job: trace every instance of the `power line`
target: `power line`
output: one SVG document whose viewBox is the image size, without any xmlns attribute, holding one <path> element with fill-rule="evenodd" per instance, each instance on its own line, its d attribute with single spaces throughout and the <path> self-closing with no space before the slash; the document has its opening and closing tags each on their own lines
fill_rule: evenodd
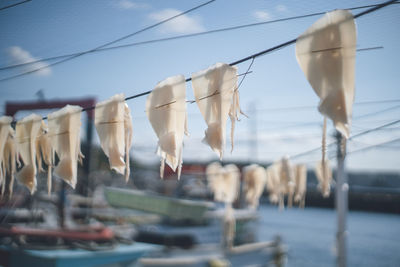
<svg viewBox="0 0 400 267">
<path fill-rule="evenodd" d="M 237 65 L 250 60 L 254 61 L 255 58 L 259 57 L 278 50 L 287 46 L 295 43 L 297 39 L 293 39 L 286 42 L 264 50 L 233 62 L 228 65 L 232 66 Z M 361 13 L 354 16 L 354 18 L 362 16 L 370 13 L 391 4 L 398 0 L 391 0 L 373 7 Z M 215 1 L 215 0 L 210 1 L 198 6 L 183 12 L 175 16 L 168 18 L 168 19 L 148 27 L 149 28 L 155 27 L 154 25 L 159 25 L 178 16 L 185 14 L 198 8 Z M 125 101 L 144 96 L 149 94 L 153 91 L 151 90 L 134 95 L 125 98 Z M 81 110 L 84 111 L 92 110 L 96 107 L 95 106 L 87 107 Z M 101 46 L 101 48 L 109 44 L 117 42 L 113 41 Z M 187 83 L 193 79 L 190 77 L 185 80 Z M 121 40 L 128 37 L 122 37 L 117 40 Z M 136 33 L 144 31 L 144 29 L 137 32 Z M 42 118 L 47 120 L 47 116 Z M 128 35 L 131 36 L 135 34 L 135 33 Z M 250 68 L 252 64 L 251 62 Z"/>
<path fill-rule="evenodd" d="M 285 107 L 271 108 L 257 109 L 257 111 L 280 112 L 285 111 L 296 111 L 308 109 L 316 109 L 316 106 L 312 105 L 307 105 L 309 106 L 299 106 Z M 387 100 L 378 100 L 355 102 L 354 105 L 362 105 L 379 104 L 396 103 L 400 102 L 400 99 L 389 99 Z M 397 108 L 397 106 L 396 106 L 391 108 L 391 109 L 395 109 L 395 107 Z M 367 115 L 366 113 L 365 115 L 361 115 L 363 116 Z M 384 111 L 379 111 L 382 112 Z"/>
<path fill-rule="evenodd" d="M 381 49 L 385 48 L 382 46 L 377 46 L 376 47 L 362 48 L 356 50 L 359 52 L 368 51 L 372 50 Z"/>
<path fill-rule="evenodd" d="M 296 37 L 295 39 L 293 39 L 275 46 L 264 50 L 246 57 L 233 62 L 228 65 L 232 66 L 237 65 L 247 61 L 249 60 L 253 60 L 258 57 L 263 56 L 272 52 L 274 52 L 292 44 L 296 43 L 297 39 Z M 395 2 L 397 2 L 397 0 L 390 0 L 362 12 L 354 16 L 354 18 L 358 18 L 362 16 L 378 10 Z M 150 91 L 145 92 L 135 95 L 126 98 L 125 100 L 128 100 L 146 95 L 151 93 L 151 89 Z M 187 78 L 185 82 L 191 81 L 191 78 Z"/>
<path fill-rule="evenodd" d="M 26 1 L 17 2 L 19 3 L 12 4 L 8 6 L 2 7 L 1 6 L 0 11 L 10 8 L 26 3 L 31 1 L 33 0 L 24 0 Z"/>
<path fill-rule="evenodd" d="M 391 122 L 380 126 L 372 128 L 354 135 L 348 138 L 347 140 L 349 141 L 355 138 L 357 138 L 364 135 L 384 128 L 398 123 L 400 122 L 400 120 L 396 120 Z M 320 150 L 321 148 L 321 146 L 315 148 L 299 153 L 294 155 L 290 157 L 291 159 L 296 158 L 302 157 L 311 153 L 313 153 Z M 337 142 L 332 142 L 327 145 L 327 147 L 335 144 Z"/>
<path fill-rule="evenodd" d="M 362 119 L 368 117 L 374 116 L 380 114 L 385 113 L 389 111 L 395 110 L 400 108 L 400 105 L 396 105 L 396 106 L 391 107 L 378 111 L 372 112 L 355 117 L 355 119 Z"/>
<path fill-rule="evenodd" d="M 168 22 L 176 18 L 191 12 L 209 4 L 217 0 L 211 0 L 201 4 L 185 11 L 156 23 L 134 32 L 119 38 L 112 41 L 108 42 L 93 49 L 85 51 L 78 53 L 56 62 L 37 68 L 33 70 L 28 71 L 12 76 L 1 79 L 0 78 L 0 82 L 5 81 L 16 78 L 36 72 L 47 68 L 53 66 L 66 62 L 86 54 L 94 52 L 98 50 L 126 39 L 151 29 Z"/>
<path fill-rule="evenodd" d="M 101 52 L 118 49 L 141 45 L 161 42 L 187 38 L 216 33 L 235 30 L 257 26 L 292 20 L 300 19 L 315 16 L 322 15 L 327 12 L 318 12 L 309 14 L 289 17 L 278 19 L 255 23 L 253 23 L 223 28 L 200 32 L 196 33 L 181 35 L 170 37 L 143 41 L 126 44 L 117 46 L 107 47 L 91 50 L 56 56 L 49 57 L 38 60 L 22 63 L 6 66 L 0 67 L 0 70 L 4 70 L 16 68 L 40 62 L 47 61 L 69 57 L 77 56 L 83 53 L 88 54 L 88 53 Z M 357 49 L 359 52 L 379 49 L 383 49 L 383 46 L 376 46 L 372 47 Z M 368 5 L 366 6 L 362 6 L 347 8 L 344 9 L 349 10 L 353 10 L 366 8 L 371 7 L 375 7 L 379 5 Z M 395 2 L 394 4 L 399 4 L 399 2 Z"/>
<path fill-rule="evenodd" d="M 355 150 L 348 152 L 347 153 L 347 154 L 351 154 L 360 152 L 374 148 L 387 145 L 388 144 L 400 141 L 400 138 L 397 138 L 395 139 L 383 142 L 378 144 L 372 145 Z"/>
<path fill-rule="evenodd" d="M 370 143 L 366 143 L 362 141 L 356 140 L 352 140 L 353 145 L 354 143 L 357 144 L 365 146 L 374 146 L 377 144 L 373 145 Z M 400 149 L 400 146 L 390 145 L 386 144 L 386 142 L 380 146 L 383 146 L 381 147 L 396 149 Z M 400 141 L 400 138 L 396 138 L 398 139 L 395 139 L 395 141 L 391 140 L 394 142 L 397 140 L 398 141 Z"/>
<path fill-rule="evenodd" d="M 385 128 L 389 126 L 394 125 L 400 122 L 400 120 L 396 120 L 389 123 L 376 127 L 370 129 L 359 133 L 352 136 L 347 139 L 349 140 L 353 140 L 351 139 L 357 138 L 364 135 L 369 133 L 375 131 Z"/>
</svg>

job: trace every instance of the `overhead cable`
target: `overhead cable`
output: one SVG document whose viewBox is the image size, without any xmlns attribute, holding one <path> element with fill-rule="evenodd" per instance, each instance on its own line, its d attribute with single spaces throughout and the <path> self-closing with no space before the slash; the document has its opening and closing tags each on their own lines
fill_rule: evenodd
<svg viewBox="0 0 400 267">
<path fill-rule="evenodd" d="M 31 1 L 33 0 L 26 0 L 24 1 L 23 1 L 9 5 L 8 6 L 0 7 L 0 11 L 14 7 Z"/>
<path fill-rule="evenodd" d="M 51 63 L 41 67 L 28 71 L 12 76 L 1 79 L 0 78 L 0 82 L 5 81 L 16 78 L 36 72 L 47 68 L 53 66 L 66 62 L 86 54 L 94 52 L 98 50 L 126 39 L 146 31 L 154 28 L 158 26 L 166 23 L 176 18 L 191 12 L 207 5 L 217 0 L 211 0 L 187 10 L 176 15 L 175 15 L 139 30 L 119 38 L 101 45 L 89 50 L 74 54 L 68 57 L 56 62 Z"/>
<path fill-rule="evenodd" d="M 72 53 L 63 55 L 54 56 L 28 62 L 22 63 L 6 66 L 0 67 L 0 70 L 4 70 L 11 69 L 28 65 L 44 61 L 48 61 L 58 59 L 75 56 L 83 53 L 87 54 L 90 53 L 101 52 L 118 49 L 148 44 L 180 39 L 193 37 L 210 34 L 241 29 L 246 28 L 257 26 L 292 20 L 300 19 L 315 16 L 322 15 L 327 12 L 318 12 L 309 14 L 289 17 L 279 19 L 271 20 L 255 23 L 246 24 L 228 27 L 206 31 L 194 33 L 162 38 L 155 39 L 137 42 L 122 45 L 107 47 L 81 52 Z M 356 7 L 344 8 L 347 10 L 353 10 L 379 6 L 380 5 L 369 5 L 365 6 L 360 6 Z M 380 49 L 384 46 L 376 46 L 372 47 L 357 49 L 358 52 Z M 399 4 L 400 2 L 396 2 L 393 4 Z"/>
<path fill-rule="evenodd" d="M 259 57 L 278 50 L 287 46 L 295 43 L 297 39 L 293 39 L 283 43 L 267 49 L 246 57 L 233 62 L 228 65 L 232 66 L 237 65 L 250 60 L 254 61 L 255 58 Z M 391 4 L 398 1 L 396 0 L 391 0 L 378 5 L 377 5 L 354 16 L 354 18 L 357 18 L 375 11 Z M 157 23 L 152 26 L 146 27 L 149 28 L 155 27 L 155 25 L 159 25 L 162 23 L 172 19 L 180 15 L 185 14 L 198 8 L 215 1 L 216 0 L 212 0 L 203 4 L 188 10 L 161 22 Z M 138 94 L 126 97 L 125 101 L 137 98 L 146 95 L 150 94 L 153 90 L 149 90 Z M 117 40 L 113 41 L 99 47 L 103 47 L 121 40 L 128 37 L 122 37 Z M 90 107 L 87 107 L 81 110 L 83 111 L 92 110 L 96 107 L 94 106 Z M 187 83 L 193 79 L 190 77 L 185 80 Z M 136 33 L 144 31 L 144 29 L 137 32 Z M 47 120 L 47 116 L 42 118 Z M 134 33 L 128 36 L 132 36 Z M 251 62 L 250 66 L 251 68 L 252 64 Z"/>
<path fill-rule="evenodd" d="M 347 140 L 349 141 L 355 138 L 357 138 L 364 135 L 372 132 L 377 131 L 392 125 L 396 124 L 400 122 L 400 120 L 396 120 L 389 123 L 384 124 L 377 127 L 372 128 L 361 132 L 349 137 Z M 302 157 L 311 153 L 313 153 L 320 150 L 321 149 L 321 145 L 317 147 L 300 153 L 290 156 L 291 159 Z M 337 142 L 332 142 L 327 145 L 328 146 L 330 146 L 335 144 Z"/>
</svg>

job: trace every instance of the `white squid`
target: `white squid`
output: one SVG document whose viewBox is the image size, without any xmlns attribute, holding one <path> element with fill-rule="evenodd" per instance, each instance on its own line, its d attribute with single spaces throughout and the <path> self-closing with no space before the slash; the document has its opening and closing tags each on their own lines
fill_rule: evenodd
<svg viewBox="0 0 400 267">
<path fill-rule="evenodd" d="M 295 180 L 296 190 L 295 188 L 294 202 L 299 204 L 299 208 L 304 208 L 305 204 L 305 199 L 307 187 L 307 170 L 306 165 L 302 164 L 297 164 L 299 165 L 294 166 Z"/>
<path fill-rule="evenodd" d="M 323 115 L 332 119 L 337 130 L 347 138 L 349 137 L 352 111 L 352 106 L 354 99 L 354 89 L 356 42 L 356 27 L 354 19 L 351 13 L 346 10 L 336 10 L 327 13 L 302 34 L 298 38 L 296 44 L 296 53 L 297 61 L 315 92 L 320 97 L 319 110 Z"/>
<path fill-rule="evenodd" d="M 180 178 L 182 165 L 183 140 L 184 134 L 188 135 L 187 126 L 186 93 L 185 79 L 183 75 L 170 77 L 158 83 L 148 97 L 146 103 L 146 114 L 158 138 L 158 147 L 157 154 L 161 157 L 160 176 L 163 179 L 165 162 L 174 170 L 178 172 L 178 179 Z"/>
<path fill-rule="evenodd" d="M 129 108 L 125 102 L 125 98 L 124 94 L 118 94 L 105 101 L 98 103 L 95 109 L 95 126 L 100 139 L 100 143 L 103 150 L 109 160 L 110 168 L 125 176 L 125 180 L 128 181 L 130 173 L 129 160 L 129 153 L 132 143 L 132 122 Z"/>
<path fill-rule="evenodd" d="M 4 146 L 4 158 L 3 158 L 5 173 L 7 173 L 10 175 L 9 188 L 9 198 L 12 198 L 15 177 L 16 169 L 16 163 L 19 163 L 17 152 L 17 146 L 15 138 L 15 131 L 11 128 L 13 127 L 9 126 L 9 136 L 8 134 L 7 140 Z M 3 195 L 5 188 L 4 189 L 5 184 L 5 180 L 3 183 L 2 194 Z"/>
<path fill-rule="evenodd" d="M 14 135 L 14 131 L 11 126 L 12 117 L 6 116 L 2 116 L 0 119 L 0 179 L 1 195 L 3 196 L 5 191 L 6 181 L 7 174 L 10 174 L 11 179 L 10 180 L 10 185 L 13 184 L 14 176 L 16 168 L 15 167 L 16 158 L 15 149 L 15 144 L 13 141 Z M 12 193 L 10 190 L 10 196 Z"/>
<path fill-rule="evenodd" d="M 214 195 L 214 199 L 220 201 L 222 201 L 223 197 L 224 181 L 222 173 L 222 168 L 223 168 L 219 162 L 213 162 L 208 165 L 206 169 L 206 174 L 208 185 L 208 186 L 213 193 Z"/>
<path fill-rule="evenodd" d="M 239 112 L 243 114 L 240 109 L 239 102 L 239 95 L 237 85 L 237 68 L 224 63 L 216 63 L 215 65 L 211 66 L 207 69 L 192 74 L 192 83 L 195 99 L 201 113 L 208 127 L 205 133 L 205 137 L 203 141 L 207 143 L 219 156 L 222 160 L 224 148 L 226 143 L 225 132 L 226 134 L 226 124 L 228 116 L 230 117 L 232 125 L 231 132 L 231 137 L 232 151 L 233 149 L 233 138 L 235 121 L 238 117 L 237 113 Z"/>
<path fill-rule="evenodd" d="M 77 106 L 68 105 L 63 108 L 48 115 L 48 119 L 49 135 L 55 152 L 59 158 L 59 162 L 54 171 L 55 174 L 62 179 L 73 188 L 75 188 L 77 181 L 77 166 L 78 160 L 81 164 L 83 156 L 80 150 L 80 138 L 81 116 L 82 107 Z"/>
<path fill-rule="evenodd" d="M 330 193 L 330 188 L 332 180 L 332 170 L 329 163 L 329 160 L 325 160 L 325 162 L 321 161 L 318 162 L 315 168 L 315 173 L 317 177 L 318 183 L 319 181 L 318 187 L 322 194 L 324 198 L 325 198 L 329 197 Z"/>
<path fill-rule="evenodd" d="M 284 197 L 287 196 L 287 204 L 289 208 L 292 206 L 293 199 L 295 192 L 296 187 L 294 170 L 289 161 L 289 158 L 285 156 L 279 161 L 274 163 L 266 169 L 267 175 L 266 187 L 269 193 L 269 198 L 270 202 L 274 204 L 278 204 L 280 209 L 284 209 Z"/>
<path fill-rule="evenodd" d="M 259 204 L 259 200 L 264 190 L 267 180 L 267 174 L 266 169 L 256 164 L 251 165 L 247 166 L 243 169 L 243 177 L 245 183 L 244 186 L 244 192 L 246 201 L 252 209 L 256 209 Z"/>
<path fill-rule="evenodd" d="M 240 184 L 240 171 L 238 167 L 233 164 L 229 164 L 223 167 L 217 162 L 215 162 L 208 165 L 206 171 L 207 178 L 210 188 L 213 192 L 215 200 L 231 205 L 237 198 L 239 194 Z"/>
<path fill-rule="evenodd" d="M 293 203 L 293 199 L 295 191 L 296 184 L 295 183 L 295 176 L 294 171 L 287 156 L 286 156 L 281 159 L 280 165 L 281 163 L 280 182 L 280 188 L 281 192 L 285 195 L 287 195 L 287 204 L 289 208 L 291 208 Z"/>
<path fill-rule="evenodd" d="M 266 188 L 269 194 L 269 201 L 274 204 L 278 204 L 283 207 L 283 197 L 280 188 L 280 170 L 281 168 L 280 163 L 273 163 L 273 164 L 269 166 L 266 170 L 267 175 Z"/>
<path fill-rule="evenodd" d="M 28 116 L 17 122 L 16 126 L 16 130 L 17 150 L 24 164 L 23 168 L 17 173 L 17 177 L 18 181 L 27 187 L 32 195 L 36 190 L 37 184 L 36 175 L 37 173 L 36 160 L 36 143 L 37 139 L 40 134 L 41 125 L 42 119 L 40 115 L 32 114 Z"/>
<path fill-rule="evenodd" d="M 50 196 L 52 185 L 52 168 L 54 163 L 53 154 L 54 154 L 50 136 L 49 137 L 48 129 L 47 125 L 42 120 L 40 133 L 37 139 L 36 144 L 37 148 L 36 148 L 38 167 L 39 172 L 43 172 L 44 171 L 42 167 L 42 159 L 48 168 L 47 171 L 47 183 L 48 193 Z"/>
</svg>

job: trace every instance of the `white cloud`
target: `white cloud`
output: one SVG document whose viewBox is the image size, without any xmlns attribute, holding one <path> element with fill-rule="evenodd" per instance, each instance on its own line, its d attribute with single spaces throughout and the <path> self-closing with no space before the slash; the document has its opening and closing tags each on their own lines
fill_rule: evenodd
<svg viewBox="0 0 400 267">
<path fill-rule="evenodd" d="M 117 8 L 124 9 L 124 10 L 139 9 L 148 8 L 149 6 L 148 4 L 144 3 L 140 3 L 134 2 L 130 0 L 117 0 L 119 1 L 115 1 L 114 4 Z"/>
<path fill-rule="evenodd" d="M 40 59 L 34 57 L 27 51 L 17 46 L 13 46 L 8 48 L 8 54 L 16 64 L 28 63 L 29 62 L 40 60 Z M 51 69 L 47 63 L 43 61 L 38 61 L 38 62 L 31 64 L 27 65 L 23 67 L 25 71 L 32 71 L 38 69 L 42 69 L 34 73 L 42 76 L 46 76 L 51 74 Z"/>
<path fill-rule="evenodd" d="M 271 16 L 268 12 L 259 10 L 253 12 L 253 16 L 259 21 L 265 21 L 270 19 L 271 17 Z"/>
<path fill-rule="evenodd" d="M 280 12 L 286 12 L 288 10 L 286 6 L 284 5 L 277 5 L 276 8 L 277 11 Z"/>
<path fill-rule="evenodd" d="M 183 34 L 199 32 L 205 30 L 204 26 L 203 26 L 198 18 L 187 16 L 189 15 L 182 15 L 167 22 L 160 27 L 160 31 L 164 33 L 179 33 Z M 149 18 L 155 21 L 161 21 L 177 15 L 183 11 L 173 9 L 165 9 L 160 11 L 149 14 Z"/>
</svg>

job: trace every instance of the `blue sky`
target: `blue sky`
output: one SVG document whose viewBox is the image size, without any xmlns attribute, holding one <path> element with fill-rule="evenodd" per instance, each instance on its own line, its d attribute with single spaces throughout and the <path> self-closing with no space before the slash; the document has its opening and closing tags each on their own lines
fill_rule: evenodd
<svg viewBox="0 0 400 267">
<path fill-rule="evenodd" d="M 33 74 L 0 83 L 0 109 L 4 110 L 5 101 L 30 100 L 38 99 L 34 94 L 41 89 L 47 99 L 93 96 L 99 101 L 121 92 L 127 96 L 150 90 L 160 81 L 170 76 L 182 74 L 186 77 L 217 62 L 228 63 L 297 37 L 321 16 L 307 18 L 184 39 L 144 45 L 87 55 Z M 34 0 L 22 5 L 0 11 L 0 66 L 88 50 L 143 28 L 162 19 L 193 7 L 206 1 L 162 0 L 146 1 L 124 0 L 97 1 L 93 0 L 81 1 L 76 0 L 66 1 Z M 318 99 L 309 85 L 296 61 L 293 45 L 278 51 L 256 59 L 249 75 L 240 89 L 242 109 L 249 113 L 250 119 L 244 118 L 236 124 L 235 140 L 236 146 L 232 154 L 226 149 L 225 160 L 237 159 L 269 161 L 277 160 L 284 155 L 292 155 L 320 145 L 322 117 L 317 110 Z M 123 44 L 288 17 L 349 7 L 380 3 L 381 1 L 326 1 L 319 0 L 301 1 L 239 1 L 217 0 L 211 4 L 173 21 L 118 43 Z M 359 48 L 383 46 L 383 49 L 357 53 L 356 61 L 356 102 L 400 99 L 398 70 L 400 34 L 400 5 L 396 4 L 359 19 L 357 23 Z M 144 112 L 146 97 L 127 102 L 132 110 L 134 132 L 133 157 L 142 160 L 158 160 L 154 152 L 158 143 Z M 399 142 L 380 148 L 348 156 L 347 166 L 351 169 L 400 171 Z M 399 105 L 398 103 L 354 105 L 354 120 L 352 134 L 399 119 L 400 107 L 384 113 L 378 111 Z M 201 141 L 206 126 L 195 104 L 188 104 L 190 138 L 185 139 L 184 159 L 217 159 L 216 155 Z M 349 143 L 349 151 L 400 137 L 400 125 L 394 125 L 388 129 L 370 134 Z M 311 168 L 321 155 L 317 152 L 295 161 L 296 163 L 307 162 Z M 0 70 L 0 79 L 17 74 L 28 69 Z M 257 125 L 258 155 L 248 145 L 250 139 L 255 138 L 254 125 Z M 270 110 L 295 106 L 311 106 L 315 108 L 288 110 Z M 187 99 L 193 99 L 191 84 L 187 84 Z M 238 65 L 240 74 L 246 70 L 250 62 Z M 15 2 L 10 0 L 1 2 L 2 7 Z M 361 118 L 356 117 L 371 113 L 377 114 Z M 44 61 L 35 66 L 44 66 L 49 63 Z M 20 118 L 28 113 L 19 113 L 16 118 Z M 328 134 L 333 132 L 329 122 Z M 41 111 L 44 116 L 48 111 Z M 257 111 L 255 115 L 251 108 Z"/>
</svg>

